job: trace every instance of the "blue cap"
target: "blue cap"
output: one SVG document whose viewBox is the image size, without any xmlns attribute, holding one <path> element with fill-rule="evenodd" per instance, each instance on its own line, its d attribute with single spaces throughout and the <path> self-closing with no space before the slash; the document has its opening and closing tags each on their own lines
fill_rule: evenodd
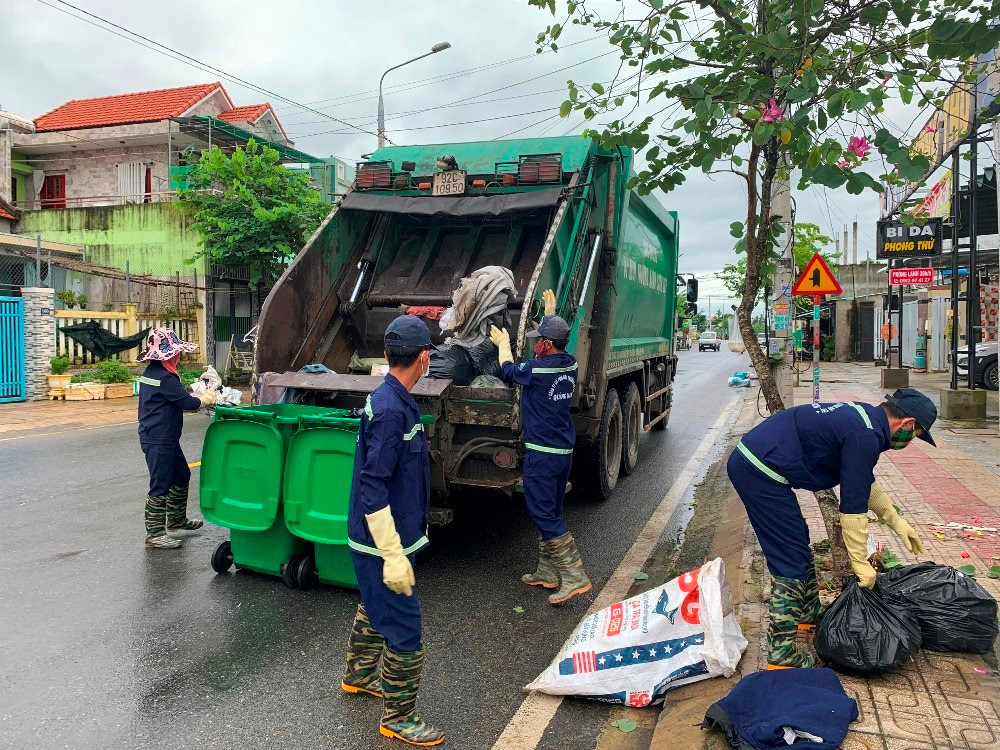
<svg viewBox="0 0 1000 750">
<path fill-rule="evenodd" d="M 543 337 L 550 340 L 562 342 L 568 339 L 570 331 L 568 323 L 562 318 L 558 316 L 544 316 L 538 328 L 526 333 L 526 337 L 531 338 L 538 338 Z"/>
<path fill-rule="evenodd" d="M 916 389 L 912 388 L 897 389 L 891 396 L 886 395 L 886 401 L 908 417 L 912 417 L 923 431 L 919 438 L 937 447 L 930 433 L 930 428 L 936 420 L 938 411 L 934 403 L 926 396 Z"/>
<path fill-rule="evenodd" d="M 432 349 L 436 348 L 431 342 L 429 329 L 422 319 L 412 315 L 403 315 L 393 320 L 387 328 L 384 337 L 384 345 L 386 350 Z"/>
</svg>

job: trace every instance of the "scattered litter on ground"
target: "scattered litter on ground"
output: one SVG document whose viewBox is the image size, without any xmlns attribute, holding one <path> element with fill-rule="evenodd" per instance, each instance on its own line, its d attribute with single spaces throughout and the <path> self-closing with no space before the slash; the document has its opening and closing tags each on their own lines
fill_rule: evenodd
<svg viewBox="0 0 1000 750">
<path fill-rule="evenodd" d="M 974 667 L 972 671 L 977 674 L 983 675 L 990 674 L 990 670 L 984 668 L 978 667 Z"/>
<path fill-rule="evenodd" d="M 616 727 L 622 732 L 627 734 L 633 731 L 637 728 L 637 723 L 626 719 L 617 719 L 610 722 L 610 725 Z"/>
<path fill-rule="evenodd" d="M 956 570 L 966 575 L 975 577 L 976 573 L 976 568 L 971 564 L 957 567 Z"/>
<path fill-rule="evenodd" d="M 812 548 L 814 552 L 822 554 L 826 554 L 831 552 L 832 548 L 831 543 L 829 539 L 824 539 L 813 543 Z"/>
<path fill-rule="evenodd" d="M 987 577 L 993 579 L 1000 579 L 1000 565 L 992 565 L 987 573 Z"/>
<path fill-rule="evenodd" d="M 520 605 L 516 605 L 518 606 L 513 607 L 513 612 L 519 614 L 523 614 L 525 611 L 524 607 Z"/>
<path fill-rule="evenodd" d="M 989 533 L 998 533 L 997 527 L 989 527 L 974 525 L 980 521 L 977 517 L 972 524 L 964 524 L 956 522 L 943 523 L 937 522 L 929 522 L 926 524 L 936 531 L 968 531 L 975 532 L 977 531 Z"/>
<path fill-rule="evenodd" d="M 648 580 L 649 576 L 644 572 L 640 571 L 634 574 L 634 581 L 643 581 Z"/>
<path fill-rule="evenodd" d="M 969 552 L 965 551 L 963 551 L 960 556 L 961 558 L 965 559 L 969 559 L 971 556 Z"/>
<path fill-rule="evenodd" d="M 751 385 L 751 378 L 750 374 L 744 371 L 736 371 L 728 380 L 728 386 L 747 387 L 748 389 Z"/>
</svg>

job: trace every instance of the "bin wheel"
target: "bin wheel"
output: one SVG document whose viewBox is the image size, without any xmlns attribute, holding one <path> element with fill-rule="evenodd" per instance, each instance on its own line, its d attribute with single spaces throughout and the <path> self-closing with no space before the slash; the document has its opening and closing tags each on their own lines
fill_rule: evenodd
<svg viewBox="0 0 1000 750">
<path fill-rule="evenodd" d="M 294 574 L 296 582 L 298 588 L 305 591 L 312 589 L 318 584 L 319 580 L 314 560 L 312 556 L 303 556 L 298 563 Z"/>
<path fill-rule="evenodd" d="M 233 564 L 234 560 L 232 554 L 230 541 L 225 541 L 218 546 L 212 555 L 211 564 L 214 571 L 219 574 L 223 574 L 227 572 Z"/>
<path fill-rule="evenodd" d="M 300 563 L 301 563 L 305 556 L 300 554 L 295 554 L 290 557 L 288 561 L 281 566 L 281 576 L 282 580 L 286 586 L 292 589 L 297 588 L 296 572 Z"/>
</svg>

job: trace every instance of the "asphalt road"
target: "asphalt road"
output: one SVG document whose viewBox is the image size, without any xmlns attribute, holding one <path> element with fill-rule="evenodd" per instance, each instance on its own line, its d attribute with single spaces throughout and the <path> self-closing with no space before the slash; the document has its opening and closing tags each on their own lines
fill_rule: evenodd
<svg viewBox="0 0 1000 750">
<path fill-rule="evenodd" d="M 182 551 L 145 550 L 142 512 L 146 482 L 145 468 L 132 425 L 5 441 L 0 452 L 0 473 L 4 487 L 0 504 L 0 614 L 0 748 L 346 748 L 385 748 L 391 744 L 376 734 L 380 703 L 365 697 L 344 697 L 338 689 L 345 641 L 358 598 L 354 592 L 325 587 L 311 592 L 290 591 L 277 579 L 243 572 L 217 577 L 207 563 L 227 531 L 213 526 L 190 536 Z M 425 717 L 447 729 L 447 748 L 490 749 L 526 696 L 520 689 L 544 668 L 589 606 L 585 600 L 557 610 L 547 605 L 543 592 L 522 586 L 518 577 L 534 564 L 535 534 L 520 500 L 491 494 L 469 498 L 451 526 L 439 531 L 417 570 L 428 662 L 419 707 Z M 643 435 L 639 470 L 620 484 L 614 499 L 601 505 L 568 499 L 566 513 L 597 591 L 604 585 L 710 426 L 734 395 L 725 380 L 748 359 L 723 352 L 682 352 L 674 407 L 666 432 Z M 592 748 L 612 709 L 590 702 L 564 701 L 537 747 Z M 188 417 L 182 443 L 191 461 L 197 459 L 207 416 Z"/>
</svg>

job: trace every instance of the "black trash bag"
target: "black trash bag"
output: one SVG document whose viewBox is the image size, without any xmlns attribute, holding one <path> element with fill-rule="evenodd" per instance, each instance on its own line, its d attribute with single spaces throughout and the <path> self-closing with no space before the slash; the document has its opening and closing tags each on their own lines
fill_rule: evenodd
<svg viewBox="0 0 1000 750">
<path fill-rule="evenodd" d="M 472 360 L 467 350 L 459 346 L 453 345 L 443 345 L 430 352 L 430 361 L 428 373 L 428 377 L 442 379 L 451 379 L 454 385 L 463 386 L 468 386 L 476 376 Z"/>
<path fill-rule="evenodd" d="M 883 598 L 894 607 L 909 607 L 912 615 L 921 628 L 923 647 L 935 651 L 985 654 L 991 652 L 998 633 L 997 601 L 976 581 L 952 567 L 931 562 L 924 562 L 891 570 L 879 576 L 877 585 Z"/>
<path fill-rule="evenodd" d="M 60 327 L 59 331 L 76 341 L 86 350 L 100 358 L 105 359 L 115 354 L 134 348 L 143 344 L 151 328 L 147 328 L 136 334 L 123 338 L 119 337 L 103 327 L 94 319 L 83 323 Z"/>
<path fill-rule="evenodd" d="M 818 625 L 814 642 L 817 653 L 824 661 L 842 671 L 862 675 L 878 674 L 898 668 L 910 661 L 921 646 L 921 633 L 919 625 L 912 617 L 908 607 L 888 604 L 875 589 L 868 590 L 858 587 L 856 577 L 852 576 L 846 579 L 842 593 L 825 611 Z"/>
<path fill-rule="evenodd" d="M 502 378 L 502 369 L 499 362 L 499 352 L 498 348 L 491 340 L 487 339 L 477 346 L 467 349 L 477 376 L 482 376 L 482 375 Z"/>
</svg>

